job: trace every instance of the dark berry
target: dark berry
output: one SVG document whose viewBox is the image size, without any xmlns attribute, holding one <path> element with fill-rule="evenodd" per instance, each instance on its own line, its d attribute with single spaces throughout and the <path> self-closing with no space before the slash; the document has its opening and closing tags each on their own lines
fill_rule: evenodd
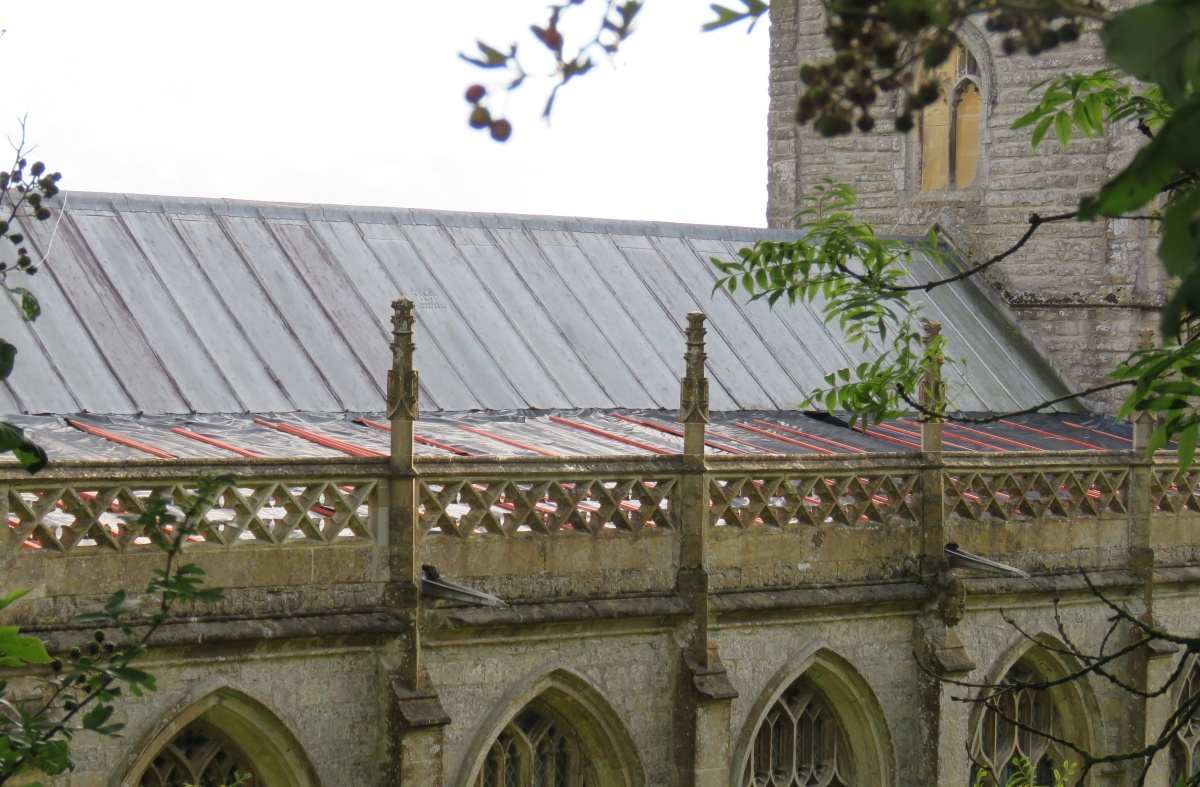
<svg viewBox="0 0 1200 787">
<path fill-rule="evenodd" d="M 511 124 L 506 120 L 501 119 L 492 123 L 490 129 L 492 138 L 497 141 L 504 142 L 511 136 Z"/>
<path fill-rule="evenodd" d="M 487 127 L 491 124 L 491 119 L 490 112 L 484 107 L 477 105 L 470 115 L 469 124 L 472 128 L 481 129 Z"/>
</svg>

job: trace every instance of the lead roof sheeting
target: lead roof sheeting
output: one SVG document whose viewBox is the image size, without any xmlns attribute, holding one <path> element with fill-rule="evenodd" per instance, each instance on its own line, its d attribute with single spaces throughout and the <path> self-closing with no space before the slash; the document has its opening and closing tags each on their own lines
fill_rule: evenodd
<svg viewBox="0 0 1200 787">
<path fill-rule="evenodd" d="M 686 311 L 708 312 L 708 353 L 714 411 L 794 408 L 829 372 L 863 358 L 820 320 L 819 304 L 774 308 L 711 290 L 717 274 L 708 257 L 729 258 L 756 239 L 794 239 L 787 231 L 571 218 L 534 217 L 71 192 L 52 200 L 53 218 L 26 227 L 33 253 L 49 256 L 40 274 L 22 282 L 38 295 L 44 310 L 35 324 L 21 323 L 15 303 L 0 307 L 0 331 L 19 348 L 19 361 L 0 398 L 2 412 L 127 414 L 309 412 L 370 412 L 382 406 L 389 359 L 391 301 L 403 295 L 417 302 L 417 356 L 424 411 L 614 408 L 657 409 L 677 404 Z M 926 313 L 946 325 L 950 356 L 966 362 L 946 365 L 948 382 L 964 408 L 1003 411 L 1063 394 L 1067 389 L 1018 331 L 1006 311 L 968 280 L 934 291 Z M 925 262 L 918 259 L 916 270 L 921 277 L 945 275 Z"/>
</svg>

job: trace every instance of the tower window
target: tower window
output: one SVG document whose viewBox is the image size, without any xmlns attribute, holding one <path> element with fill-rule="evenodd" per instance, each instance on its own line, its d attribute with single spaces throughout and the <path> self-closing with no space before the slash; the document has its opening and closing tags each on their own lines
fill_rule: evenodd
<svg viewBox="0 0 1200 787">
<path fill-rule="evenodd" d="M 979 83 L 979 68 L 974 56 L 959 44 L 944 63 L 932 72 L 932 78 L 939 83 L 940 93 L 938 100 L 923 110 L 921 120 L 921 191 L 934 191 L 948 188 L 963 189 L 974 183 L 979 158 L 983 103 Z"/>
</svg>

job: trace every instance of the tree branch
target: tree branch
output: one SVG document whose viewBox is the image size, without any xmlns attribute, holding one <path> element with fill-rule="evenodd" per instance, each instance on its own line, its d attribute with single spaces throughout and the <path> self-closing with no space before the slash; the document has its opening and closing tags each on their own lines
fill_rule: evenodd
<svg viewBox="0 0 1200 787">
<path fill-rule="evenodd" d="M 1068 220 L 1077 217 L 1078 211 L 1043 218 L 1035 213 L 1031 215 L 1028 221 L 1029 227 L 1018 240 L 1011 247 L 981 263 L 952 276 L 919 285 L 898 286 L 894 285 L 883 285 L 886 290 L 898 292 L 928 292 L 938 287 L 972 277 L 1019 251 L 1031 238 L 1040 226 L 1044 224 Z"/>
<path fill-rule="evenodd" d="M 1005 419 L 1025 415 L 1033 414 L 1059 403 L 1088 396 L 1092 394 L 1125 386 L 1132 386 L 1137 382 L 1133 380 L 1124 380 L 1097 386 L 1049 400 L 1022 410 L 1008 412 L 985 417 L 972 417 L 952 415 L 932 410 L 913 398 L 901 388 L 897 387 L 898 395 L 911 407 L 922 415 L 925 420 L 934 419 L 954 422 L 980 424 L 992 423 Z"/>
</svg>

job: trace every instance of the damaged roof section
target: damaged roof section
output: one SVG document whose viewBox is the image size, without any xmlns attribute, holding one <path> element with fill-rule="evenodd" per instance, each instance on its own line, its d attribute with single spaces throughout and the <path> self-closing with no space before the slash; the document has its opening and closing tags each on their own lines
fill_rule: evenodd
<svg viewBox="0 0 1200 787">
<path fill-rule="evenodd" d="M 10 419 L 58 460 L 190 459 L 387 457 L 390 441 L 386 417 L 382 413 L 324 414 L 279 413 L 254 415 L 134 416 L 17 416 Z M 569 411 L 513 411 L 484 414 L 475 412 L 433 414 L 417 423 L 414 449 L 417 456 L 543 456 L 547 457 L 676 455 L 682 452 L 682 429 L 673 410 L 573 410 Z M 714 413 L 706 432 L 706 451 L 711 455 L 796 455 L 823 456 L 920 450 L 919 424 L 906 418 L 855 429 L 793 410 Z M 1130 427 L 1096 415 L 1056 415 L 1024 416 L 983 425 L 945 424 L 943 441 L 946 451 L 997 453 L 1027 451 L 1129 450 Z"/>
<path fill-rule="evenodd" d="M 55 199 L 53 219 L 26 228 L 32 253 L 48 261 L 27 284 L 43 304 L 37 323 L 22 323 L 15 303 L 0 307 L 0 333 L 20 350 L 15 371 L 0 389 L 0 413 L 368 413 L 382 407 L 389 356 L 391 301 L 403 295 L 417 302 L 417 359 L 424 412 L 677 408 L 686 312 L 708 313 L 707 349 L 713 411 L 778 411 L 793 408 L 833 370 L 858 364 L 864 357 L 821 321 L 818 307 L 803 305 L 773 309 L 713 290 L 716 274 L 709 257 L 730 258 L 758 238 L 794 239 L 784 231 L 667 224 L 117 195 L 70 192 Z M 1021 334 L 1007 313 L 969 280 L 933 291 L 925 314 L 943 323 L 951 356 L 965 361 L 947 366 L 947 382 L 963 410 L 998 412 L 1019 409 L 1066 392 L 1065 386 Z M 924 278 L 945 275 L 921 260 L 916 273 Z"/>
</svg>

